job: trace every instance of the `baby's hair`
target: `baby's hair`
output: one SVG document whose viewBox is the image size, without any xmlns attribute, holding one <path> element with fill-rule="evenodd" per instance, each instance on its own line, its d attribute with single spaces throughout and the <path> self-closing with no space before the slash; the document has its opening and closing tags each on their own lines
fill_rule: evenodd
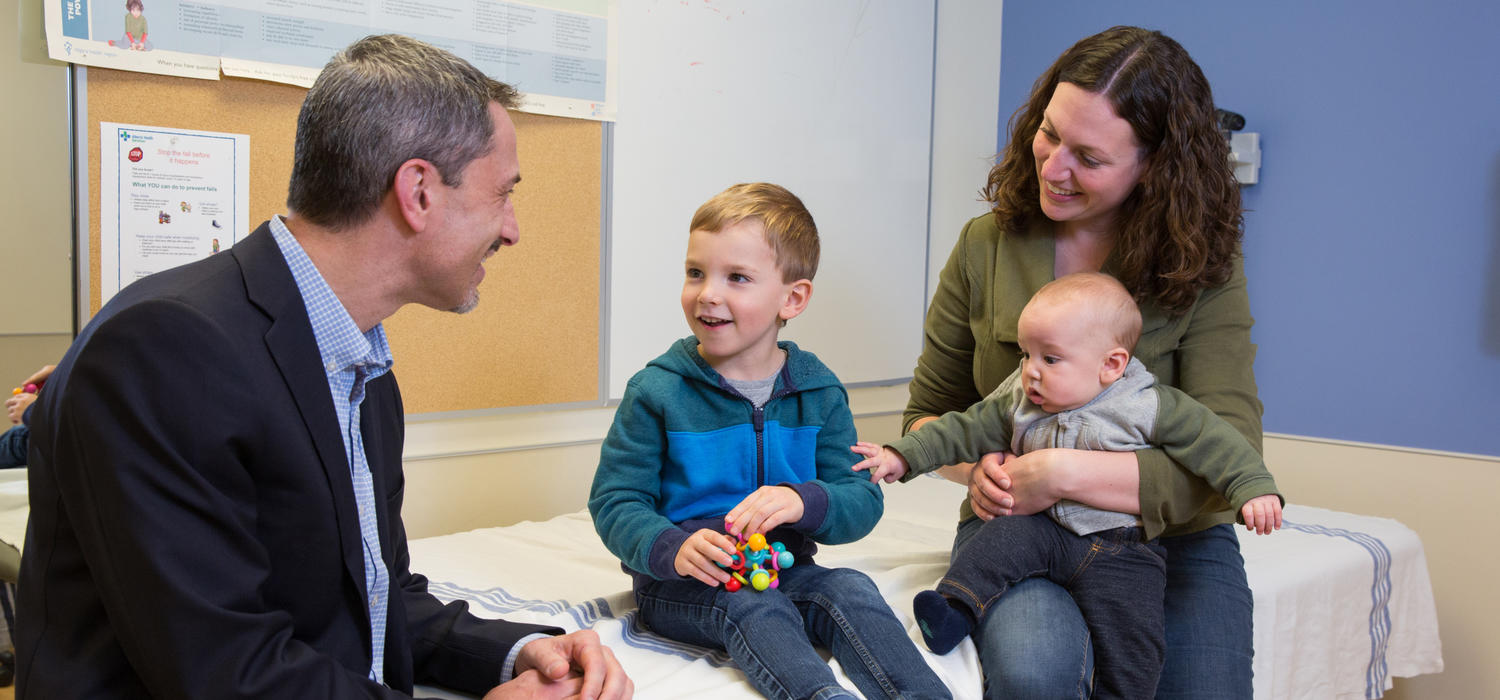
<svg viewBox="0 0 1500 700">
<path fill-rule="evenodd" d="M 716 233 L 747 219 L 758 219 L 764 227 L 766 241 L 773 251 L 784 284 L 803 279 L 812 280 L 819 264 L 820 246 L 816 227 L 811 215 L 799 198 L 783 187 L 771 183 L 759 182 L 736 184 L 719 193 L 700 206 L 691 220 L 689 231 L 704 231 Z"/>
<path fill-rule="evenodd" d="M 138 9 L 144 12 L 143 4 L 142 0 L 127 0 L 126 5 L 127 11 L 134 9 Z"/>
<path fill-rule="evenodd" d="M 1109 333 L 1112 341 L 1132 353 L 1141 333 L 1142 317 L 1138 306 L 1126 288 L 1113 276 L 1098 272 L 1081 272 L 1065 275 L 1044 285 L 1032 298 L 1032 304 L 1039 300 L 1054 304 L 1069 303 L 1081 313 L 1090 315 L 1090 326 Z"/>
</svg>

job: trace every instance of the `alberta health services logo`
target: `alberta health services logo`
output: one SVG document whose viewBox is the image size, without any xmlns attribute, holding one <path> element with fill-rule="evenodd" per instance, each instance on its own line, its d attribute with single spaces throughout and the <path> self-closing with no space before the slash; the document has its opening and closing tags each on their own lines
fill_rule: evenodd
<svg viewBox="0 0 1500 700">
<path fill-rule="evenodd" d="M 146 134 L 134 134 L 127 130 L 121 130 L 119 133 L 122 143 L 130 144 L 135 143 L 143 143 L 153 141 L 153 136 Z M 130 162 L 139 162 L 143 159 L 144 153 L 142 149 L 138 146 L 134 146 L 128 152 L 127 157 Z"/>
</svg>

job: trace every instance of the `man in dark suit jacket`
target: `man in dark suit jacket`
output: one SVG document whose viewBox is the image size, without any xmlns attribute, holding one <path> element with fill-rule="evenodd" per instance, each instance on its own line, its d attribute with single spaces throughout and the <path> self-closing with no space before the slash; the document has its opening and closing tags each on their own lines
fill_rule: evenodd
<svg viewBox="0 0 1500 700">
<path fill-rule="evenodd" d="M 113 298 L 81 333 L 57 367 L 32 416 L 31 515 L 20 584 L 17 641 L 19 698 L 307 698 L 406 697 L 416 682 L 440 684 L 488 697 L 628 698 L 633 686 L 596 634 L 478 619 L 461 602 L 443 605 L 428 593 L 425 578 L 411 572 L 401 517 L 403 410 L 380 321 L 408 302 L 461 311 L 473 307 L 486 258 L 519 238 L 510 193 L 520 179 L 510 108 L 517 94 L 451 54 L 402 36 L 364 38 L 333 58 L 309 92 L 300 116 L 288 216 L 269 221 L 229 251 L 138 281 Z"/>
</svg>

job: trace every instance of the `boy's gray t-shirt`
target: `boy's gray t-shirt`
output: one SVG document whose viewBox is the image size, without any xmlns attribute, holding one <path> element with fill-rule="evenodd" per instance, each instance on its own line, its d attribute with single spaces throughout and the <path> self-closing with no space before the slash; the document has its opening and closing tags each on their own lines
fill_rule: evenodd
<svg viewBox="0 0 1500 700">
<path fill-rule="evenodd" d="M 764 379 L 754 380 L 739 380 L 724 378 L 727 383 L 739 393 L 751 401 L 754 407 L 759 408 L 764 406 L 774 389 L 775 381 L 780 372 L 779 367 L 777 371 Z"/>
</svg>

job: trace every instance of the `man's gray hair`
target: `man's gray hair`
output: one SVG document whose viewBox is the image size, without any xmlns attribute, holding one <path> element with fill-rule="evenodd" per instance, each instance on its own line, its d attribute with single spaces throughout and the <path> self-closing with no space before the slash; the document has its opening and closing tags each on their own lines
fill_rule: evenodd
<svg viewBox="0 0 1500 700">
<path fill-rule="evenodd" d="M 520 95 L 512 86 L 490 78 L 463 59 L 447 51 L 409 37 L 391 34 L 365 37 L 336 54 L 325 67 L 304 99 L 298 119 L 293 168 L 287 204 L 291 212 L 315 224 L 337 230 L 360 224 L 375 214 L 401 163 L 417 157 L 433 163 L 447 185 L 457 186 L 468 163 L 490 152 L 494 127 L 488 109 L 491 101 L 511 110 L 519 105 Z"/>
</svg>

